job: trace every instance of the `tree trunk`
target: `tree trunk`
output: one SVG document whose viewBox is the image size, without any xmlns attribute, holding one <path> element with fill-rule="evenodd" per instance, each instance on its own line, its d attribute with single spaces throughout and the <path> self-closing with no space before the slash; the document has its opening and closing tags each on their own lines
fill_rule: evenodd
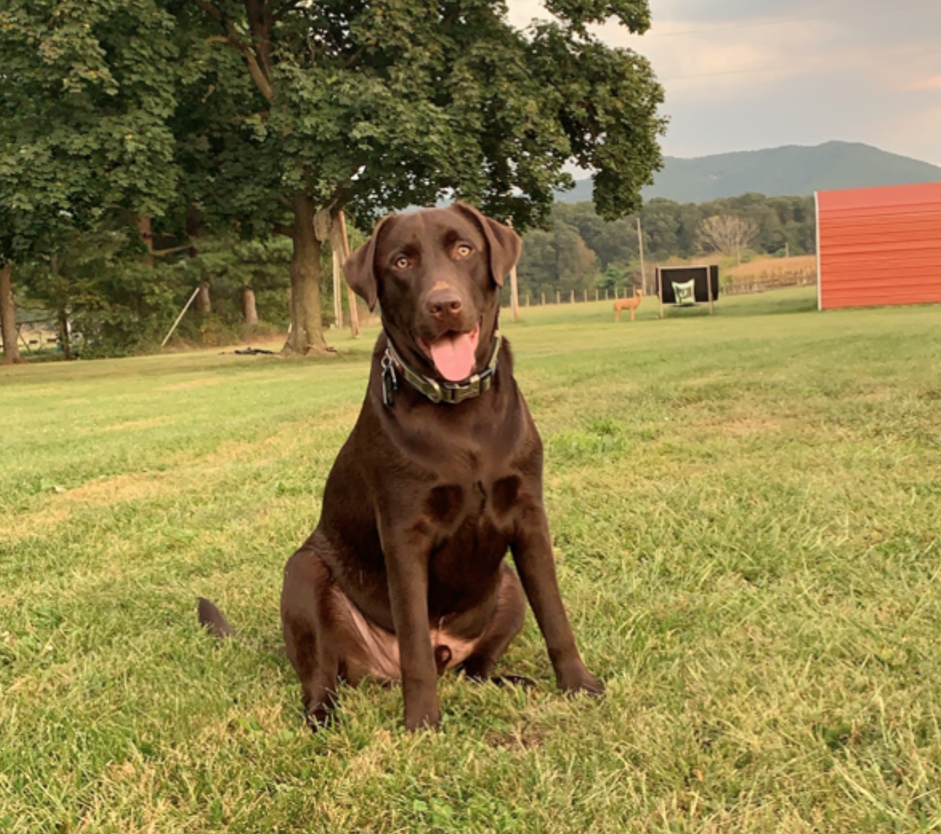
<svg viewBox="0 0 941 834">
<path fill-rule="evenodd" d="M 20 363 L 24 361 L 20 355 L 17 340 L 17 332 L 15 320 L 15 308 L 12 290 L 12 265 L 7 264 L 0 267 L 0 333 L 2 337 L 3 355 L 0 364 L 11 364 Z"/>
<path fill-rule="evenodd" d="M 245 285 L 242 289 L 242 307 L 245 325 L 252 325 L 257 324 L 258 320 L 255 295 L 252 287 Z"/>
<path fill-rule="evenodd" d="M 195 304 L 195 308 L 198 315 L 203 316 L 208 315 L 212 312 L 210 292 L 210 286 L 208 281 L 203 281 L 199 286 Z"/>
<path fill-rule="evenodd" d="M 145 215 L 137 215 L 137 224 L 139 233 L 146 249 L 146 253 L 144 257 L 144 263 L 150 266 L 154 266 L 154 251 L 151 216 Z"/>
<path fill-rule="evenodd" d="M 291 330 L 283 349 L 283 353 L 292 353 L 300 356 L 325 353 L 329 350 L 324 339 L 321 314 L 320 273 L 321 242 L 316 236 L 314 226 L 315 207 L 312 199 L 301 193 L 294 196 L 293 256 L 290 269 L 291 283 L 290 304 Z"/>
<path fill-rule="evenodd" d="M 56 312 L 57 332 L 64 359 L 69 360 L 73 358 L 71 350 L 71 331 L 68 312 L 69 298 L 66 290 L 60 280 L 59 258 L 57 254 L 53 254 L 50 260 L 50 270 L 57 288 L 56 299 Z"/>
<path fill-rule="evenodd" d="M 70 339 L 70 330 L 67 311 L 64 305 L 59 303 L 56 311 L 57 331 L 63 353 L 63 358 L 71 361 L 72 357 Z"/>
<path fill-rule="evenodd" d="M 202 225 L 200 215 L 198 210 L 192 203 L 188 208 L 185 217 L 185 225 L 187 236 L 190 238 L 191 244 L 188 249 L 188 253 L 191 258 L 198 256 L 199 252 L 195 242 L 200 233 Z"/>
</svg>

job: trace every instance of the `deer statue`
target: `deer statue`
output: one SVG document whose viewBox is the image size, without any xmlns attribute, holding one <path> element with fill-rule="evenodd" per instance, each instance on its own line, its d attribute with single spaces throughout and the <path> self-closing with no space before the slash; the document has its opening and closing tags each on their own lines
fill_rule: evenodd
<svg viewBox="0 0 941 834">
<path fill-rule="evenodd" d="M 627 309 L 630 313 L 630 320 L 635 322 L 635 312 L 641 303 L 643 296 L 643 289 L 636 289 L 633 297 L 614 300 L 615 321 L 620 321 L 621 311 Z"/>
</svg>

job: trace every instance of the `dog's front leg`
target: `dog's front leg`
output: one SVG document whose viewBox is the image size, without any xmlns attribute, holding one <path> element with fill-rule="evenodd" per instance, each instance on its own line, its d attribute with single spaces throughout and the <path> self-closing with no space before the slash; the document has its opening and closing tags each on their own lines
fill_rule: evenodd
<svg viewBox="0 0 941 834">
<path fill-rule="evenodd" d="M 382 536 L 394 628 L 399 646 L 402 675 L 406 730 L 413 730 L 423 727 L 436 727 L 440 722 L 440 711 L 437 693 L 437 671 L 432 644 L 428 616 L 428 559 L 431 541 L 416 531 L 395 532 Z"/>
<path fill-rule="evenodd" d="M 583 691 L 599 695 L 604 691 L 603 685 L 589 673 L 580 656 L 559 590 L 547 520 L 542 505 L 534 502 L 524 508 L 515 541 L 511 545 L 512 555 L 522 584 L 544 638 L 560 690 L 573 693 Z"/>
</svg>

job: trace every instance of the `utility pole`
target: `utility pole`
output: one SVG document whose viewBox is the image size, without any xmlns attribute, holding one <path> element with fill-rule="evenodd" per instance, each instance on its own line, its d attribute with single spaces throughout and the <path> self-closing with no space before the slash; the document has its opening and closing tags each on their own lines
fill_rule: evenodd
<svg viewBox="0 0 941 834">
<path fill-rule="evenodd" d="M 338 214 L 337 222 L 338 224 L 338 233 L 340 248 L 342 255 L 340 266 L 342 268 L 350 254 L 350 249 L 345 218 L 345 213 L 341 210 Z M 353 338 L 358 338 L 360 334 L 360 326 L 356 298 L 351 288 L 347 285 L 348 300 L 351 322 L 351 330 Z"/>
<path fill-rule="evenodd" d="M 510 271 L 510 291 L 511 313 L 513 321 L 519 321 L 519 302 L 518 285 L 517 268 L 515 263 Z M 512 229 L 512 219 L 507 219 L 507 225 Z"/>
<path fill-rule="evenodd" d="M 642 288 L 645 293 L 647 293 L 644 252 L 643 239 L 640 216 L 638 213 L 636 221 L 638 240 Z"/>
</svg>

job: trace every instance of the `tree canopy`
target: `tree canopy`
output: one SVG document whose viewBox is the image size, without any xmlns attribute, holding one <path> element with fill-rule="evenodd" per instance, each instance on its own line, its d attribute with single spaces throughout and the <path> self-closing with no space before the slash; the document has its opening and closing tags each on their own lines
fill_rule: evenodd
<svg viewBox="0 0 941 834">
<path fill-rule="evenodd" d="M 321 246 L 338 211 L 347 210 L 365 227 L 380 213 L 458 196 L 523 229 L 546 222 L 556 189 L 571 183 L 564 167 L 572 162 L 593 171 L 595 205 L 600 216 L 613 219 L 640 208 L 640 191 L 662 162 L 657 140 L 666 123 L 657 112 L 664 96 L 648 62 L 633 51 L 608 47 L 592 34 L 589 26 L 612 18 L 636 33 L 650 24 L 648 0 L 551 0 L 545 5 L 555 18 L 520 31 L 508 23 L 505 4 L 491 0 L 443 0 L 431 3 L 396 0 L 49 0 L 8 0 L 0 12 L 0 117 L 9 128 L 0 141 L 0 243 L 5 260 L 47 259 L 72 238 L 71 230 L 130 229 L 128 247 L 152 249 L 152 234 L 181 247 L 206 234 L 261 239 L 278 233 L 291 239 L 289 350 L 302 354 L 324 350 L 320 293 Z"/>
</svg>

